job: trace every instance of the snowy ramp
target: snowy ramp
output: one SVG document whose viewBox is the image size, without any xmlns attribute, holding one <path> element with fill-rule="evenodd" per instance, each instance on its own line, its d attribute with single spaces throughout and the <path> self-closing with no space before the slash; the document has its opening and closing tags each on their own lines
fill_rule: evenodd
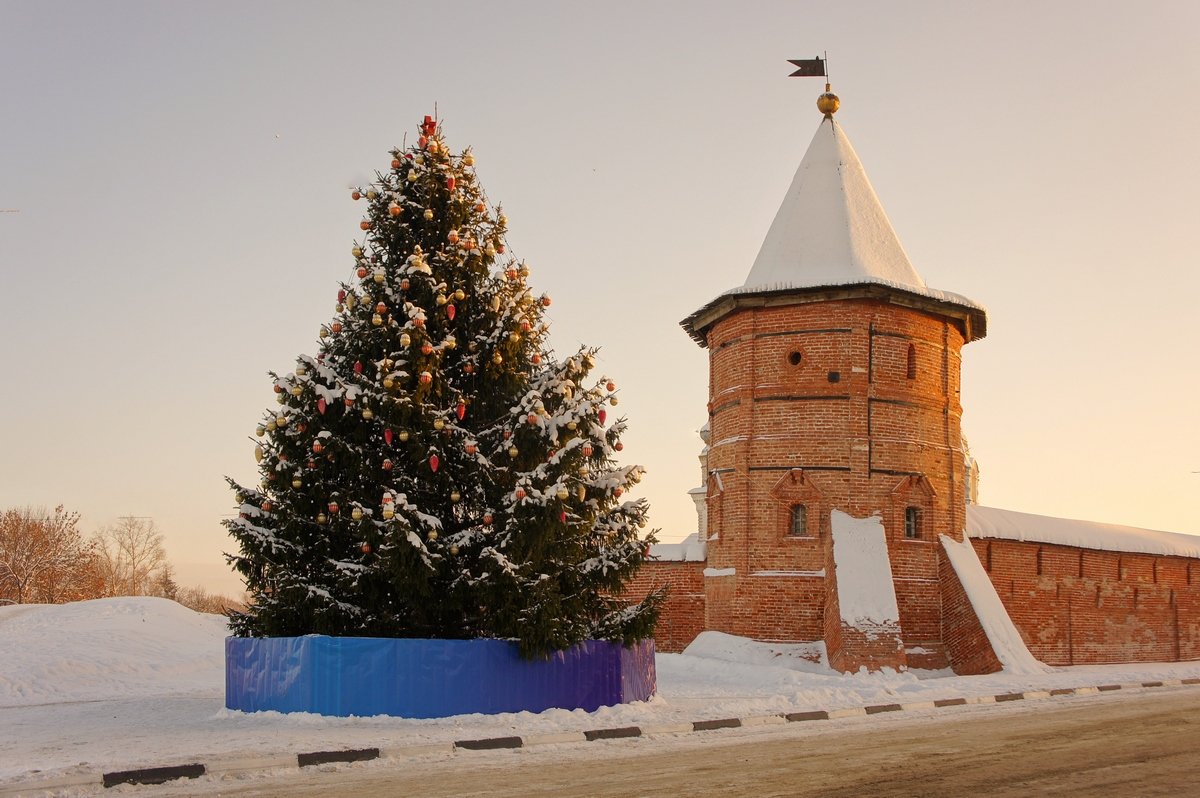
<svg viewBox="0 0 1200 798">
<path fill-rule="evenodd" d="M 968 538 L 959 543 L 942 534 L 940 540 L 954 570 L 997 657 L 1005 672 L 1016 674 L 1038 674 L 1048 672 L 1049 668 L 1033 657 L 1010 618 Z"/>
</svg>

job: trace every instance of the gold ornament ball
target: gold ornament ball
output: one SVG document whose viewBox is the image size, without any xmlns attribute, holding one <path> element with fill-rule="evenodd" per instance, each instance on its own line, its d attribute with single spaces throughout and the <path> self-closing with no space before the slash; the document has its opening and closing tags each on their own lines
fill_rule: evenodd
<svg viewBox="0 0 1200 798">
<path fill-rule="evenodd" d="M 299 377 L 304 377 L 307 373 L 307 368 L 303 365 L 298 365 L 295 370 L 295 374 Z"/>
<path fill-rule="evenodd" d="M 357 258 L 363 256 L 363 251 L 361 247 L 356 246 L 352 248 L 352 255 Z"/>
<path fill-rule="evenodd" d="M 373 275 L 374 281 L 378 284 L 382 284 L 385 279 L 385 272 L 381 270 L 376 270 Z"/>
<path fill-rule="evenodd" d="M 433 423 L 434 428 L 439 431 L 445 428 L 445 424 L 444 420 L 440 418 L 436 418 Z"/>
<path fill-rule="evenodd" d="M 264 449 L 260 446 L 256 448 L 254 454 L 256 462 L 261 462 L 264 456 Z"/>
<path fill-rule="evenodd" d="M 294 489 L 298 489 L 302 487 L 302 481 L 298 478 L 293 479 L 291 484 Z"/>
<path fill-rule="evenodd" d="M 362 510 L 356 506 L 352 511 L 351 516 L 353 520 L 361 520 L 363 516 Z"/>
<path fill-rule="evenodd" d="M 456 556 L 459 552 L 459 547 L 455 545 L 451 545 L 449 549 L 451 555 Z"/>
<path fill-rule="evenodd" d="M 453 491 L 450 495 L 451 501 L 456 503 L 461 500 L 461 494 L 457 491 Z"/>
<path fill-rule="evenodd" d="M 474 165 L 475 161 L 474 157 L 470 152 L 464 155 L 462 161 L 463 165 L 470 167 Z"/>
<path fill-rule="evenodd" d="M 556 493 L 557 498 L 561 501 L 562 500 L 566 500 L 569 496 L 569 491 L 565 488 L 560 488 Z"/>
<path fill-rule="evenodd" d="M 417 179 L 417 172 L 414 170 L 410 170 L 408 173 L 407 178 L 409 182 L 415 182 Z"/>
<path fill-rule="evenodd" d="M 497 365 L 503 364 L 503 356 L 498 352 L 493 355 L 492 362 Z"/>
<path fill-rule="evenodd" d="M 377 313 L 372 315 L 371 323 L 375 326 L 381 326 L 383 322 L 383 319 L 381 315 Z"/>
<path fill-rule="evenodd" d="M 434 213 L 432 209 L 426 209 L 423 214 L 424 220 L 429 221 L 434 218 Z"/>
<path fill-rule="evenodd" d="M 379 195 L 375 190 L 371 189 L 366 192 L 366 196 L 369 200 L 373 200 Z"/>
<path fill-rule="evenodd" d="M 454 292 L 454 296 L 456 300 L 460 301 L 464 300 L 466 295 L 464 290 L 460 288 Z"/>
<path fill-rule="evenodd" d="M 267 422 L 266 426 L 266 430 L 272 432 L 276 430 L 278 426 L 277 421 L 273 418 Z"/>
<path fill-rule="evenodd" d="M 282 427 L 286 426 L 287 422 L 287 418 L 281 415 L 276 418 L 276 423 L 277 427 Z"/>
<path fill-rule="evenodd" d="M 508 449 L 508 454 L 512 457 L 517 457 L 519 451 L 515 446 Z"/>
<path fill-rule="evenodd" d="M 502 227 L 506 226 L 508 220 L 506 215 L 500 214 L 497 219 L 498 225 Z"/>
<path fill-rule="evenodd" d="M 431 541 L 436 541 L 438 537 L 438 532 L 432 530 L 427 533 L 427 540 Z"/>
<path fill-rule="evenodd" d="M 327 516 L 323 513 L 319 513 L 316 520 L 319 525 L 323 525 L 327 523 Z"/>
<path fill-rule="evenodd" d="M 390 390 L 394 387 L 395 383 L 391 377 L 384 378 L 383 384 L 384 388 Z"/>
<path fill-rule="evenodd" d="M 395 516 L 394 510 L 390 507 L 385 507 L 382 512 L 383 519 L 390 520 Z"/>
<path fill-rule="evenodd" d="M 400 337 L 400 343 L 402 347 L 406 347 L 410 346 L 411 342 L 411 336 L 407 333 L 403 333 Z"/>
<path fill-rule="evenodd" d="M 364 408 L 362 412 L 362 417 L 364 420 L 368 420 L 372 419 L 374 415 L 373 411 L 369 408 Z"/>
<path fill-rule="evenodd" d="M 838 111 L 840 104 L 840 100 L 837 95 L 827 92 L 820 95 L 817 100 L 817 106 L 819 111 L 826 116 L 831 116 Z"/>
<path fill-rule="evenodd" d="M 256 435 L 259 437 L 263 437 L 266 431 L 266 427 L 259 425 L 256 429 Z"/>
<path fill-rule="evenodd" d="M 618 397 L 614 396 L 612 396 L 609 400 L 610 405 L 614 406 L 618 405 L 619 401 Z"/>
<path fill-rule="evenodd" d="M 401 430 L 397 435 L 398 439 L 402 442 L 406 442 L 409 440 L 410 436 L 409 432 L 405 430 Z"/>
<path fill-rule="evenodd" d="M 295 385 L 291 390 L 291 394 L 296 397 L 300 397 L 303 392 L 303 388 L 299 385 Z"/>
<path fill-rule="evenodd" d="M 576 430 L 578 426 L 577 422 L 573 421 L 567 423 L 567 428 L 572 431 Z"/>
</svg>

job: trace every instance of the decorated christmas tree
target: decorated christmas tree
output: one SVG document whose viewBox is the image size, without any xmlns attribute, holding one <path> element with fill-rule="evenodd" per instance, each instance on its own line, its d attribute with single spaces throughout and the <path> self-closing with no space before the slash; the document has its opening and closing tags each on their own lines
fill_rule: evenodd
<svg viewBox="0 0 1200 798">
<path fill-rule="evenodd" d="M 544 310 L 551 300 L 530 290 L 528 266 L 506 254 L 506 216 L 490 204 L 476 180 L 472 153 L 451 154 L 435 121 L 426 116 L 415 145 L 393 152 L 390 169 L 350 196 L 365 204 L 364 239 L 351 248 L 356 278 L 340 286 L 334 319 L 321 327 L 318 354 L 298 357 L 293 373 L 272 376 L 279 406 L 266 412 L 258 430 L 259 487 L 232 484 L 241 508 L 226 525 L 241 551 L 229 559 L 246 582 L 251 608 L 232 615 L 233 630 L 240 636 L 289 636 L 313 633 L 344 636 L 516 639 L 526 657 L 541 654 L 590 638 L 631 641 L 651 635 L 661 595 L 632 605 L 616 596 L 641 563 L 653 535 L 641 538 L 648 504 L 622 496 L 641 476 L 641 467 L 617 465 L 625 421 L 610 418 L 616 387 L 607 377 L 594 378 L 595 350 L 585 348 L 560 361 L 547 346 Z"/>
</svg>

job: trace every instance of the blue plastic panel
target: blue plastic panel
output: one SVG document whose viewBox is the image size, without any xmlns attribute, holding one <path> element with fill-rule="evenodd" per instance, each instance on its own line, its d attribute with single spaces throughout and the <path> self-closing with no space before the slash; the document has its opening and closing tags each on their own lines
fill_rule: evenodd
<svg viewBox="0 0 1200 798">
<path fill-rule="evenodd" d="M 538 712 L 551 708 L 594 710 L 598 707 L 648 699 L 657 689 L 652 638 L 628 648 L 606 641 L 587 641 L 542 660 L 521 660 L 514 644 L 494 639 L 446 640 L 336 637 L 312 635 L 299 638 L 226 638 L 226 707 L 244 711 L 310 712 L 336 716 L 391 715 L 412 718 L 428 718 L 470 713 Z"/>
</svg>

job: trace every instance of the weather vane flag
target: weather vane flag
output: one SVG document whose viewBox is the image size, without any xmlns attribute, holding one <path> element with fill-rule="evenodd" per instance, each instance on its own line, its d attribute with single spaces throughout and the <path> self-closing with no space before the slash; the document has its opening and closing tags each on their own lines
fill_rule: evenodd
<svg viewBox="0 0 1200 798">
<path fill-rule="evenodd" d="M 825 59 L 821 57 L 810 59 L 789 59 L 789 63 L 797 67 L 796 71 L 792 72 L 788 77 L 827 77 Z"/>
<path fill-rule="evenodd" d="M 818 57 L 811 59 L 789 59 L 789 63 L 798 68 L 788 76 L 791 77 L 826 77 L 825 92 L 818 98 L 817 107 L 825 116 L 831 118 L 840 106 L 840 100 L 831 90 L 828 74 L 827 53 L 822 57 Z"/>
</svg>

